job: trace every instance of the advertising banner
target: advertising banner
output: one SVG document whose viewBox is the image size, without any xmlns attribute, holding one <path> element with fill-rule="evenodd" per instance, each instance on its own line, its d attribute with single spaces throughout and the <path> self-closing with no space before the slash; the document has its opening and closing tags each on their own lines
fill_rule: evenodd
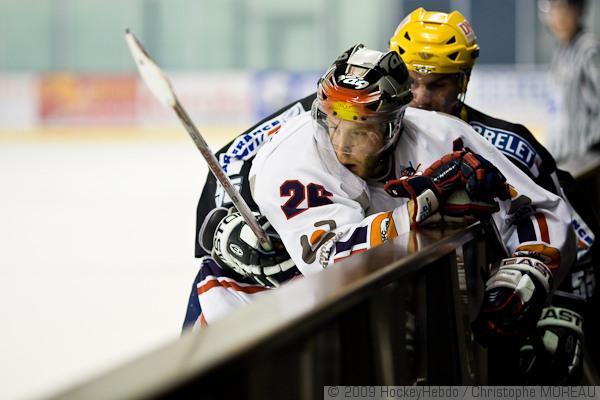
<svg viewBox="0 0 600 400">
<path fill-rule="evenodd" d="M 135 95 L 136 79 L 134 75 L 115 76 L 59 74 L 41 76 L 39 91 L 39 112 L 40 122 L 46 125 L 71 125 L 75 124 L 94 125 L 114 124 L 129 125 L 135 123 Z"/>
</svg>

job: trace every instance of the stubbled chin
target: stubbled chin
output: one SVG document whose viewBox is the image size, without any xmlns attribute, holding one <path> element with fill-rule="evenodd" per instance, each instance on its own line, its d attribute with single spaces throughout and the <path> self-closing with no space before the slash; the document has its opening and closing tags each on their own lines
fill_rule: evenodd
<svg viewBox="0 0 600 400">
<path fill-rule="evenodd" d="M 353 173 L 357 175 L 358 175 L 358 169 L 356 165 L 352 164 L 344 164 L 344 167 L 351 171 Z"/>
<path fill-rule="evenodd" d="M 362 168 L 360 168 L 356 166 L 351 166 L 353 167 L 348 168 L 351 172 L 363 179 L 366 179 L 365 175 L 361 169 Z"/>
</svg>

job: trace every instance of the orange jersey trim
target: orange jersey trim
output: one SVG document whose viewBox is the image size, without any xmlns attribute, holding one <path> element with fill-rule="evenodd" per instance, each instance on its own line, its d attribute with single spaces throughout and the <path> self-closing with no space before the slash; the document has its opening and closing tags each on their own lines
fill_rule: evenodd
<svg viewBox="0 0 600 400">
<path fill-rule="evenodd" d="M 198 295 L 205 293 L 211 289 L 217 287 L 222 287 L 226 289 L 232 289 L 241 292 L 251 294 L 267 290 L 269 289 L 261 286 L 241 286 L 234 282 L 230 281 L 220 280 L 214 279 L 197 288 Z"/>
</svg>

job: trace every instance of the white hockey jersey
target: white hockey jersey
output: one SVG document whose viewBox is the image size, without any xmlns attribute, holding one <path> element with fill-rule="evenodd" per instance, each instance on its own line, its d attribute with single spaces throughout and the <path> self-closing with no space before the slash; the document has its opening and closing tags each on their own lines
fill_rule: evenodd
<svg viewBox="0 0 600 400">
<path fill-rule="evenodd" d="M 314 273 L 352 254 L 369 249 L 408 231 L 410 227 L 406 199 L 392 197 L 385 192 L 381 182 L 366 182 L 345 168 L 336 158 L 332 148 L 328 148 L 315 140 L 315 127 L 311 114 L 307 112 L 289 121 L 273 139 L 262 147 L 254 160 L 250 175 L 253 196 L 261 211 L 269 220 L 280 235 L 290 255 L 303 274 Z M 460 137 L 465 145 L 491 162 L 504 174 L 508 182 L 515 190 L 511 200 L 500 201 L 500 210 L 493 217 L 509 251 L 523 250 L 544 254 L 558 284 L 574 260 L 576 243 L 570 224 L 570 214 L 563 200 L 538 186 L 481 136 L 473 134 L 471 127 L 459 119 L 440 113 L 408 108 L 404 118 L 404 130 L 394 150 L 395 173 L 398 178 L 408 168 L 422 170 L 452 150 L 452 142 Z"/>
</svg>

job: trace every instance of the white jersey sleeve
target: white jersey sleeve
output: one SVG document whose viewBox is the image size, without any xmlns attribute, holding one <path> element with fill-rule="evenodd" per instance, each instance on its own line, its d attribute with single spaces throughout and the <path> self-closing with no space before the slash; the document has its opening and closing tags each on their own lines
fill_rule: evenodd
<svg viewBox="0 0 600 400">
<path fill-rule="evenodd" d="M 325 150 L 313 140 L 313 125 L 310 114 L 306 113 L 288 122 L 277 135 L 258 152 L 250 174 L 253 196 L 261 211 L 271 222 L 280 235 L 293 260 L 303 274 L 315 272 L 346 256 L 366 250 L 409 230 L 410 224 L 406 207 L 407 199 L 394 198 L 383 193 L 380 185 L 369 185 L 346 169 L 336 160 L 333 152 Z M 556 285 L 561 281 L 574 259 L 575 241 L 568 208 L 562 199 L 538 186 L 499 152 L 495 147 L 473 131 L 471 127 L 459 119 L 437 113 L 408 108 L 406 113 L 403 133 L 394 151 L 397 175 L 406 166 L 417 166 L 421 171 L 452 150 L 453 140 L 460 138 L 466 146 L 490 161 L 504 174 L 512 188 L 512 199 L 500 202 L 500 211 L 493 216 L 509 252 L 523 251 L 536 255 L 545 261 L 554 273 Z"/>
<path fill-rule="evenodd" d="M 441 153 L 449 153 L 454 140 L 460 138 L 466 147 L 487 159 L 501 171 L 512 188 L 510 200 L 500 201 L 500 211 L 492 215 L 506 246 L 510 252 L 526 252 L 543 260 L 553 272 L 556 286 L 563 279 L 575 259 L 576 249 L 576 241 L 574 232 L 571 226 L 571 218 L 569 208 L 563 199 L 535 184 L 527 175 L 517 168 L 490 143 L 472 130 L 459 119 L 437 113 L 410 109 L 406 117 L 406 125 L 410 125 L 413 129 L 408 129 L 398 146 L 400 153 L 407 149 L 402 149 L 402 142 L 414 140 L 411 149 L 416 149 L 418 161 L 426 166 L 437 159 Z M 397 157 L 405 157 L 401 153 Z"/>
<path fill-rule="evenodd" d="M 279 234 L 291 257 L 303 274 L 316 272 L 339 260 L 352 254 L 364 251 L 409 230 L 409 223 L 405 199 L 395 199 L 397 205 L 384 212 L 368 215 L 369 199 L 369 190 L 365 182 L 354 175 L 335 160 L 335 155 L 322 150 L 313 139 L 311 117 L 309 112 L 288 122 L 274 138 L 261 149 L 254 161 L 250 174 L 253 196 L 263 215 L 267 217 Z"/>
</svg>

